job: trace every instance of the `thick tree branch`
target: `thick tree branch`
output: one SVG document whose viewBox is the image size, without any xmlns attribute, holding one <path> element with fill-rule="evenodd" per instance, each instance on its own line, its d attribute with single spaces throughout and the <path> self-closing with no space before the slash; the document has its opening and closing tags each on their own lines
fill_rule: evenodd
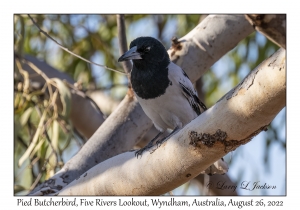
<svg viewBox="0 0 300 210">
<path fill-rule="evenodd" d="M 286 49 L 286 15 L 284 14 L 253 14 L 251 15 L 245 15 L 246 18 L 255 29 L 264 35 L 270 40 L 276 44 L 280 47 Z"/>
<path fill-rule="evenodd" d="M 157 148 L 153 147 L 152 154 L 146 151 L 140 159 L 136 159 L 134 151 L 124 153 L 109 159 L 97 165 L 85 173 L 62 190 L 58 195 L 161 195 L 177 187 L 195 177 L 215 161 L 219 159 L 229 152 L 244 144 L 248 143 L 252 138 L 260 132 L 266 129 L 269 124 L 279 112 L 286 104 L 286 82 L 285 49 L 279 49 L 276 53 L 266 60 L 254 70 L 238 85 L 218 101 L 215 105 L 195 119 L 170 139 Z"/>
<path fill-rule="evenodd" d="M 107 119 L 89 140 L 79 153 L 78 153 L 67 163 L 65 167 L 50 179 L 44 183 L 41 187 L 45 186 L 44 193 L 35 193 L 38 194 L 47 194 L 49 182 L 55 191 L 59 188 L 63 188 L 80 175 L 84 173 L 90 168 L 101 162 L 122 152 L 130 150 L 143 136 L 152 126 L 152 122 L 145 114 L 135 98 L 130 94 L 128 94 L 119 106 Z M 195 53 L 196 56 L 202 55 L 205 59 L 207 56 L 205 51 L 198 47 L 196 49 L 193 44 L 185 45 L 184 43 L 184 52 L 190 52 L 186 55 L 182 54 L 181 63 L 186 63 L 191 62 L 190 56 L 194 59 L 192 63 L 198 68 L 185 69 L 188 73 L 193 75 L 196 78 L 190 78 L 195 81 L 215 62 L 228 51 L 235 46 L 233 43 L 237 44 L 241 40 L 254 31 L 247 21 L 244 25 L 245 17 L 240 15 L 226 16 L 221 15 L 221 17 L 209 16 L 210 20 L 209 22 L 212 28 L 218 28 L 215 35 L 213 35 L 213 31 L 209 33 L 204 33 L 196 29 L 189 33 L 189 36 L 194 35 L 197 42 L 206 42 L 206 40 L 211 39 L 207 36 L 214 36 L 214 41 L 217 42 L 231 43 L 231 45 L 223 47 L 218 45 L 214 46 L 209 53 L 216 52 L 217 56 L 209 58 L 209 62 L 198 57 L 196 58 L 190 53 Z M 241 34 L 231 41 L 232 37 L 227 34 Z M 219 24 L 225 22 L 229 22 L 232 24 L 221 24 Z M 221 22 L 220 19 L 226 19 Z M 201 36 L 197 33 L 203 33 Z M 203 66 L 201 62 L 206 63 Z M 179 51 L 174 54 L 177 55 Z M 223 53 L 221 56 L 219 52 Z M 194 72 L 199 71 L 198 74 Z"/>
<path fill-rule="evenodd" d="M 169 54 L 172 61 L 183 68 L 189 76 L 193 83 L 199 79 L 210 67 L 226 53 L 232 49 L 244 38 L 255 30 L 251 27 L 250 28 L 248 22 L 243 15 L 209 15 L 190 32 L 181 39 L 173 38 L 172 42 L 172 46 L 168 51 Z"/>
</svg>

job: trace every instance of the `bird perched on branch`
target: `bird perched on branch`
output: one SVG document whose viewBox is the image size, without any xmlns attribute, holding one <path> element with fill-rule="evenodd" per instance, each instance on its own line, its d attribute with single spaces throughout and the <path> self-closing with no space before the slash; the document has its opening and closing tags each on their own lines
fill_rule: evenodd
<svg viewBox="0 0 300 210">
<path fill-rule="evenodd" d="M 152 120 L 154 125 L 159 131 L 156 137 L 144 148 L 136 152 L 136 156 L 140 155 L 147 149 L 153 146 L 153 144 L 163 132 L 169 128 L 173 130 L 170 134 L 155 143 L 160 144 L 174 134 L 180 129 L 207 109 L 205 105 L 200 101 L 194 88 L 189 78 L 182 68 L 170 61 L 168 53 L 161 42 L 151 37 L 138 37 L 130 43 L 130 49 L 118 59 L 118 62 L 129 60 L 133 60 L 133 67 L 131 73 L 131 82 L 133 90 L 141 106 L 148 117 Z"/>
</svg>

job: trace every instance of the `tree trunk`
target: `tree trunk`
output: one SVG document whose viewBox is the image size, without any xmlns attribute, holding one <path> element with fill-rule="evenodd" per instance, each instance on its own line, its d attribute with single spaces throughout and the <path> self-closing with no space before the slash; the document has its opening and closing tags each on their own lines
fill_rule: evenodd
<svg viewBox="0 0 300 210">
<path fill-rule="evenodd" d="M 195 177 L 214 162 L 238 147 L 249 142 L 252 138 L 260 132 L 267 129 L 268 125 L 285 105 L 286 101 L 286 82 L 285 49 L 280 49 L 266 60 L 254 70 L 238 85 L 224 96 L 212 107 L 187 125 L 174 136 L 157 148 L 154 146 L 151 152 L 145 152 L 141 158 L 137 159 L 132 151 L 124 153 L 109 159 L 97 165 L 82 175 L 62 190 L 58 195 L 161 195 L 179 186 Z"/>
</svg>

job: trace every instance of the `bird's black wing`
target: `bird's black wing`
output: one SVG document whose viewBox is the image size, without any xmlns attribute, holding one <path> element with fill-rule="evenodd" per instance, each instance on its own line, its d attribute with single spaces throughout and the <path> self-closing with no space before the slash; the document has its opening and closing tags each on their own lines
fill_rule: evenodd
<svg viewBox="0 0 300 210">
<path fill-rule="evenodd" d="M 201 114 L 201 109 L 200 109 L 201 107 L 204 111 L 207 110 L 207 109 L 204 103 L 200 101 L 195 90 L 193 88 L 185 86 L 183 83 L 179 82 L 180 85 L 183 91 L 183 94 L 189 102 L 194 111 L 199 115 Z"/>
<path fill-rule="evenodd" d="M 177 84 L 182 91 L 181 91 L 184 96 L 188 101 L 190 105 L 197 115 L 200 115 L 202 111 L 200 110 L 203 109 L 203 111 L 207 110 L 207 109 L 203 102 L 200 101 L 197 94 L 196 90 L 195 90 L 193 85 L 188 76 L 181 67 L 178 66 L 172 62 L 171 61 L 168 67 L 169 71 L 169 76 L 170 80 Z"/>
</svg>

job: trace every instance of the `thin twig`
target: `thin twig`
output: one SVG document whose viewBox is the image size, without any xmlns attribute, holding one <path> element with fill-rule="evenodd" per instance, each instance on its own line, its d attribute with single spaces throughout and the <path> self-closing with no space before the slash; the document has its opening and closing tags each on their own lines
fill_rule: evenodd
<svg viewBox="0 0 300 210">
<path fill-rule="evenodd" d="M 85 61 L 86 62 L 102 67 L 108 70 L 114 71 L 115 72 L 123 74 L 123 75 L 127 75 L 128 74 L 121 71 L 110 68 L 104 65 L 98 64 L 88 60 L 74 53 L 67 48 L 63 46 L 53 38 L 46 32 L 40 28 L 38 24 L 34 21 L 32 17 L 28 14 L 28 16 L 34 24 L 39 30 L 42 33 L 47 37 L 57 44 L 59 47 L 72 55 Z"/>
<path fill-rule="evenodd" d="M 42 168 L 33 184 L 31 186 L 29 190 L 31 191 L 35 188 L 42 176 L 42 172 L 45 171 L 47 165 L 49 161 L 51 156 L 54 154 L 53 149 L 49 156 L 48 159 L 47 157 Z"/>
<path fill-rule="evenodd" d="M 60 156 L 62 156 L 62 151 L 63 151 L 68 147 L 70 143 L 72 138 L 71 137 L 73 136 L 69 135 L 66 140 L 66 141 L 65 145 L 61 148 L 58 147 Z"/>
<path fill-rule="evenodd" d="M 48 134 L 46 128 L 44 131 L 44 134 L 49 145 L 50 145 L 51 149 L 54 154 L 56 158 L 56 166 L 55 164 L 54 168 L 57 167 L 58 157 L 58 156 L 57 152 L 52 144 L 51 140 Z"/>
<path fill-rule="evenodd" d="M 120 88 L 124 87 L 123 88 L 128 86 L 128 83 L 125 83 L 121 84 L 111 84 L 104 87 L 98 87 L 92 90 L 93 91 L 100 91 L 111 90 L 113 88 L 118 88 L 122 87 Z M 89 90 L 91 90 L 90 88 Z"/>
<path fill-rule="evenodd" d="M 41 76 L 43 77 L 46 82 L 48 89 L 50 97 L 51 99 L 53 94 L 53 93 L 51 85 L 55 86 L 56 88 L 56 84 L 46 76 L 44 72 L 43 72 L 37 67 L 32 63 L 29 61 L 23 58 L 22 59 L 18 58 L 20 59 L 16 59 L 16 63 L 20 72 L 25 72 L 25 71 L 20 63 L 20 61 L 21 61 L 29 66 L 37 73 Z"/>
<path fill-rule="evenodd" d="M 28 146 L 24 141 L 22 138 L 22 136 L 21 138 L 18 134 L 17 139 L 24 148 L 27 148 Z"/>
<path fill-rule="evenodd" d="M 74 129 L 72 133 L 73 136 L 76 143 L 79 148 L 83 148 L 82 147 L 84 144 L 83 140 L 85 139 L 81 138 L 81 136 L 79 132 L 75 129 Z"/>
<path fill-rule="evenodd" d="M 28 167 L 29 169 L 29 167 L 33 167 L 36 162 L 37 164 L 37 161 L 41 158 L 37 156 L 37 157 L 33 159 Z"/>
<path fill-rule="evenodd" d="M 117 24 L 119 41 L 120 53 L 122 56 L 128 49 L 127 45 L 126 32 L 125 23 L 124 19 L 124 15 L 117 15 Z M 130 61 L 124 61 L 126 62 L 122 62 L 123 67 L 125 71 L 126 73 L 127 71 L 128 83 L 128 90 L 127 95 L 131 97 L 133 97 L 133 91 L 130 80 L 131 82 L 130 74 L 132 67 L 132 65 Z"/>
<path fill-rule="evenodd" d="M 59 122 L 60 127 L 65 134 L 68 134 L 70 131 L 71 130 L 67 128 L 65 124 L 65 120 L 64 120 L 60 117 L 58 115 L 57 120 L 58 124 Z"/>
<path fill-rule="evenodd" d="M 124 15 L 120 14 L 121 15 L 117 15 L 117 24 L 118 32 L 119 44 L 120 54 L 123 55 L 128 49 L 127 45 L 126 32 L 124 17 Z M 132 65 L 130 61 L 125 61 L 127 62 L 122 62 L 123 67 L 126 72 L 127 73 L 129 74 L 132 68 Z"/>
</svg>

